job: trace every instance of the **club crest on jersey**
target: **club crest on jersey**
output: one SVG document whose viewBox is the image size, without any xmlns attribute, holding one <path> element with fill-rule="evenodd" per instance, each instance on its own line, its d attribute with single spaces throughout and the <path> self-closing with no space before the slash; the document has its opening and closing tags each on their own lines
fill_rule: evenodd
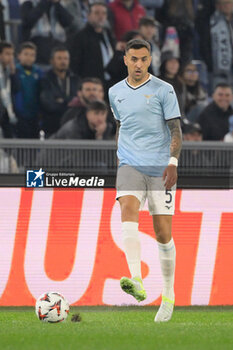
<svg viewBox="0 0 233 350">
<path fill-rule="evenodd" d="M 149 94 L 151 95 L 143 95 L 146 97 L 147 103 L 148 105 L 150 103 L 150 99 L 153 95 L 154 97 L 154 94 Z"/>
</svg>

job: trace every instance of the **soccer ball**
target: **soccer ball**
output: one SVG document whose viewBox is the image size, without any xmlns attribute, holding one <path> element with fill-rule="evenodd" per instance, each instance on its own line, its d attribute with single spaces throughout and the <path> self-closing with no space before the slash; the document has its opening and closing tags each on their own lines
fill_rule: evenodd
<svg viewBox="0 0 233 350">
<path fill-rule="evenodd" d="M 40 321 L 52 323 L 56 323 L 64 321 L 67 317 L 69 312 L 69 304 L 68 302 L 60 293 L 56 292 L 47 292 L 49 293 L 45 293 L 38 298 L 36 302 L 35 310 L 36 314 Z"/>
</svg>

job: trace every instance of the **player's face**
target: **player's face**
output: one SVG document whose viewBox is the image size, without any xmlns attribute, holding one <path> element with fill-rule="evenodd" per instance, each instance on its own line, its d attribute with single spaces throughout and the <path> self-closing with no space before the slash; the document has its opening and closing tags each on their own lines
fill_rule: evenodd
<svg viewBox="0 0 233 350">
<path fill-rule="evenodd" d="M 145 78 L 148 72 L 148 69 L 151 63 L 151 56 L 149 52 L 146 48 L 143 48 L 139 49 L 129 49 L 124 57 L 124 61 L 128 69 L 128 73 L 130 78 L 135 81 L 139 82 Z"/>
<path fill-rule="evenodd" d="M 89 110 L 86 115 L 88 122 L 88 123 L 92 129 L 94 129 L 102 124 L 106 122 L 107 116 L 107 112 L 97 111 L 93 110 Z"/>
<path fill-rule="evenodd" d="M 32 66 L 34 63 L 36 59 L 36 51 L 32 49 L 28 48 L 24 48 L 18 56 L 19 62 L 24 66 Z"/>
<path fill-rule="evenodd" d="M 80 98 L 85 99 L 83 100 L 87 103 L 89 103 L 96 100 L 103 100 L 104 98 L 104 92 L 103 88 L 100 84 L 96 84 L 91 82 L 85 82 L 87 83 L 83 83 L 82 89 L 79 93 Z"/>
<path fill-rule="evenodd" d="M 231 88 L 226 88 L 218 87 L 215 91 L 213 95 L 213 99 L 217 105 L 217 106 L 223 110 L 227 110 L 229 108 L 231 101 L 232 103 L 233 96 Z"/>
<path fill-rule="evenodd" d="M 0 53 L 0 58 L 1 62 L 5 67 L 9 65 L 14 59 L 14 49 L 12 48 L 4 48 L 1 54 Z"/>
<path fill-rule="evenodd" d="M 61 72 L 63 71 L 67 71 L 69 67 L 70 59 L 69 52 L 67 51 L 57 51 L 54 55 L 52 60 L 51 62 L 53 66 L 54 69 Z"/>
</svg>

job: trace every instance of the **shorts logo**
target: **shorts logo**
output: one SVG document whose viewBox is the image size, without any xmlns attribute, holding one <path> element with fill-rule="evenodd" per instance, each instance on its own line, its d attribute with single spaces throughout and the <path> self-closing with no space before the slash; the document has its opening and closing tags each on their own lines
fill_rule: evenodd
<svg viewBox="0 0 233 350">
<path fill-rule="evenodd" d="M 173 206 L 165 206 L 168 210 Z"/>
<path fill-rule="evenodd" d="M 122 99 L 118 99 L 119 104 L 120 103 L 126 99 L 124 98 Z"/>
<path fill-rule="evenodd" d="M 45 172 L 41 170 L 43 169 L 41 167 L 40 170 L 27 170 L 26 179 L 26 187 L 44 187 L 44 176 Z"/>
</svg>

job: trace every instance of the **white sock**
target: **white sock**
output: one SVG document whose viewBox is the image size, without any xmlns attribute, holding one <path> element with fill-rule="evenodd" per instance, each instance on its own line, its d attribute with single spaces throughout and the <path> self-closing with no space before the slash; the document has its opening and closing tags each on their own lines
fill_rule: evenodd
<svg viewBox="0 0 233 350">
<path fill-rule="evenodd" d="M 140 277 L 141 279 L 141 247 L 139 237 L 138 227 L 138 223 L 136 222 L 123 222 L 122 224 L 123 238 L 124 248 L 128 265 L 131 275 L 132 278 L 136 277 Z"/>
<path fill-rule="evenodd" d="M 163 288 L 162 295 L 172 300 L 174 300 L 174 281 L 175 267 L 176 251 L 174 242 L 172 237 L 172 239 L 168 243 L 164 244 L 157 242 L 158 243 L 159 253 L 159 257 L 161 268 L 163 279 Z"/>
</svg>

